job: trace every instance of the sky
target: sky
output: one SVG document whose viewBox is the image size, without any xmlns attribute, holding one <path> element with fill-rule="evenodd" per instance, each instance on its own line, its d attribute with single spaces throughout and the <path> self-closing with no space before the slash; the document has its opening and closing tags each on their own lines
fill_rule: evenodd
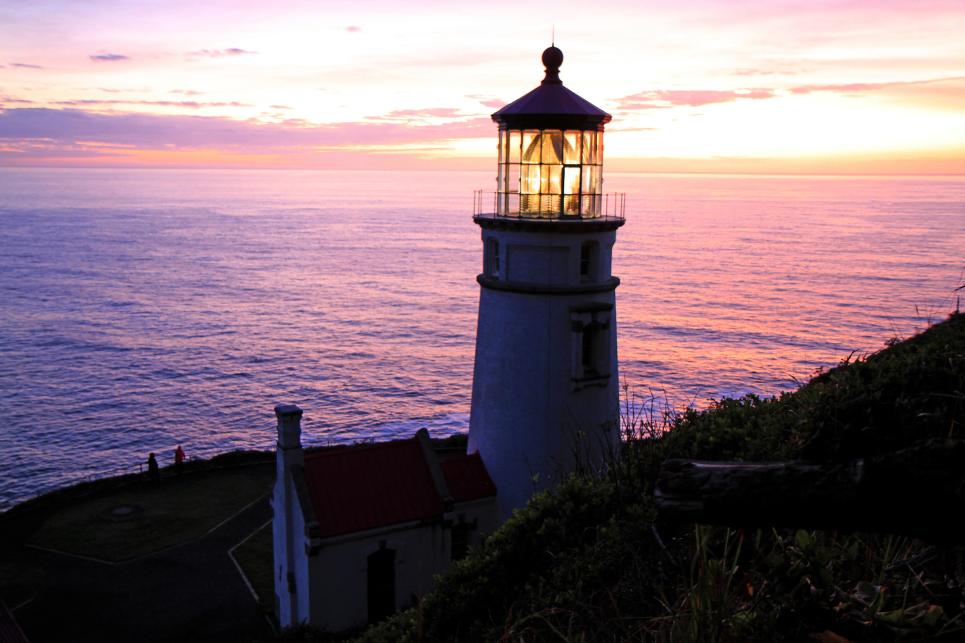
<svg viewBox="0 0 965 643">
<path fill-rule="evenodd" d="M 540 54 L 553 38 L 566 56 L 560 73 L 565 85 L 614 116 L 605 133 L 608 170 L 659 172 L 906 174 L 965 174 L 965 0 L 633 1 L 478 2 L 334 0 L 252 2 L 244 0 L 0 0 L 0 166 L 487 169 L 495 165 L 496 127 L 488 115 L 538 85 L 543 76 Z"/>
</svg>

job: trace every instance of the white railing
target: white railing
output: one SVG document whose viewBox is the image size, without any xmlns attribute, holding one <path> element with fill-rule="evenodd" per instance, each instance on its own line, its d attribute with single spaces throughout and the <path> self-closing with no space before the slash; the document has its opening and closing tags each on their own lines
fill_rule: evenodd
<svg viewBox="0 0 965 643">
<path fill-rule="evenodd" d="M 473 216 L 477 218 L 511 218 L 557 220 L 625 220 L 626 193 L 608 193 L 596 195 L 534 195 L 476 190 L 473 197 Z"/>
</svg>

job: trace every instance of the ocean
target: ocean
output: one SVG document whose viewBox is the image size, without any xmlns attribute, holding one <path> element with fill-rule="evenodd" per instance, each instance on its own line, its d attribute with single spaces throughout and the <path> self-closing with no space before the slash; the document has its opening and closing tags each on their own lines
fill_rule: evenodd
<svg viewBox="0 0 965 643">
<path fill-rule="evenodd" d="M 423 425 L 435 436 L 467 431 L 481 255 L 480 231 L 471 221 L 473 189 L 494 189 L 494 172 L 277 171 L 0 169 L 0 509 L 53 488 L 88 478 L 135 470 L 152 450 L 165 465 L 180 443 L 190 458 L 243 448 L 269 449 L 275 443 L 273 405 L 290 401 L 305 409 L 303 432 L 308 445 L 410 436 Z M 614 256 L 621 377 L 635 395 L 678 407 L 702 407 L 723 396 L 778 394 L 848 357 L 877 351 L 891 338 L 908 336 L 953 311 L 965 280 L 965 177 L 753 177 L 608 173 L 604 190 L 627 193 L 627 224 L 619 230 Z"/>
</svg>

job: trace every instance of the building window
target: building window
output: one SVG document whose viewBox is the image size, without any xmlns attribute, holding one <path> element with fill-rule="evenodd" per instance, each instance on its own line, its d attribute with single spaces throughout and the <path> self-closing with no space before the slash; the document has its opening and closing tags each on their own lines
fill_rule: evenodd
<svg viewBox="0 0 965 643">
<path fill-rule="evenodd" d="M 456 561 L 462 559 L 467 555 L 469 547 L 472 524 L 461 520 L 457 524 L 453 525 L 451 533 L 451 539 L 452 543 L 451 550 L 451 560 Z"/>
<path fill-rule="evenodd" d="M 583 283 L 597 281 L 598 255 L 599 243 L 595 241 L 588 241 L 581 244 L 580 259 L 580 281 Z"/>
<path fill-rule="evenodd" d="M 396 587 L 395 568 L 396 550 L 382 548 L 367 557 L 368 618 L 370 623 L 381 621 L 395 612 L 395 591 Z"/>
</svg>

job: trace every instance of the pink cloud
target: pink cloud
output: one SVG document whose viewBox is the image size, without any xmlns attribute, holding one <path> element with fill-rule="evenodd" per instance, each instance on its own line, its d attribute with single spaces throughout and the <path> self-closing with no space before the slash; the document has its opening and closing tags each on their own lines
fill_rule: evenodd
<svg viewBox="0 0 965 643">
<path fill-rule="evenodd" d="M 738 76 L 763 76 L 786 75 L 792 75 L 802 73 L 802 70 L 798 69 L 774 68 L 759 68 L 749 67 L 732 70 L 731 74 Z"/>
<path fill-rule="evenodd" d="M 190 52 L 188 55 L 192 57 L 202 57 L 217 58 L 238 56 L 245 55 L 255 55 L 257 52 L 235 47 L 220 49 L 203 49 Z"/>
<path fill-rule="evenodd" d="M 461 114 L 459 108 L 450 108 L 440 107 L 436 108 L 410 109 L 396 110 L 374 118 L 373 120 L 412 120 L 438 118 L 464 118 L 466 114 Z"/>
<path fill-rule="evenodd" d="M 198 109 L 210 107 L 250 107 L 252 105 L 235 101 L 225 102 L 213 102 L 154 100 L 92 99 L 76 99 L 55 101 L 50 104 L 69 107 L 90 106 L 139 105 L 147 106 L 180 107 L 191 109 Z"/>
<path fill-rule="evenodd" d="M 505 105 L 510 101 L 507 101 L 486 95 L 474 94 L 469 94 L 465 97 L 471 100 L 479 102 L 483 106 L 494 109 L 499 109 Z"/>
<path fill-rule="evenodd" d="M 953 104 L 965 99 L 965 77 L 946 77 L 942 78 L 908 81 L 867 82 L 799 85 L 788 88 L 748 88 L 732 90 L 652 90 L 626 96 L 615 100 L 621 110 L 629 111 L 681 107 L 695 107 L 744 100 L 764 100 L 779 96 L 786 92 L 796 95 L 804 95 L 821 92 L 831 92 L 845 94 L 861 94 L 871 92 L 882 92 L 903 93 L 922 98 L 934 98 L 937 104 L 942 96 Z"/>
<path fill-rule="evenodd" d="M 44 67 L 35 64 L 16 62 L 12 62 L 8 64 L 12 68 L 35 69 L 44 69 Z"/>
<path fill-rule="evenodd" d="M 114 144 L 135 146 L 139 149 L 224 149 L 246 152 L 279 152 L 325 148 L 424 144 L 454 139 L 493 136 L 493 126 L 487 117 L 440 125 L 414 126 L 400 122 L 349 122 L 318 125 L 310 125 L 298 120 L 290 120 L 279 123 L 264 123 L 215 117 L 122 113 L 102 114 L 73 109 L 16 108 L 0 111 L 0 141 L 25 144 L 31 141 L 44 141 L 46 145 L 70 146 L 79 141 L 101 141 Z"/>
<path fill-rule="evenodd" d="M 771 89 L 754 88 L 756 89 L 726 90 L 659 90 L 642 92 L 617 99 L 617 105 L 624 110 L 636 110 L 666 108 L 684 106 L 695 107 L 718 103 L 724 103 L 744 99 L 757 100 L 775 97 L 775 91 Z"/>
<path fill-rule="evenodd" d="M 130 60 L 130 57 L 122 54 L 110 53 L 101 53 L 97 54 L 89 55 L 89 59 L 94 62 L 118 62 Z"/>
<path fill-rule="evenodd" d="M 912 81 L 898 81 L 871 83 L 818 84 L 797 86 L 789 90 L 795 94 L 808 94 L 818 92 L 857 93 L 930 85 L 945 84 L 959 84 L 965 82 L 965 77 L 950 77 Z"/>
<path fill-rule="evenodd" d="M 9 96 L 0 95 L 0 104 L 8 103 L 9 104 L 35 104 L 35 101 L 27 99 L 17 98 Z"/>
</svg>

